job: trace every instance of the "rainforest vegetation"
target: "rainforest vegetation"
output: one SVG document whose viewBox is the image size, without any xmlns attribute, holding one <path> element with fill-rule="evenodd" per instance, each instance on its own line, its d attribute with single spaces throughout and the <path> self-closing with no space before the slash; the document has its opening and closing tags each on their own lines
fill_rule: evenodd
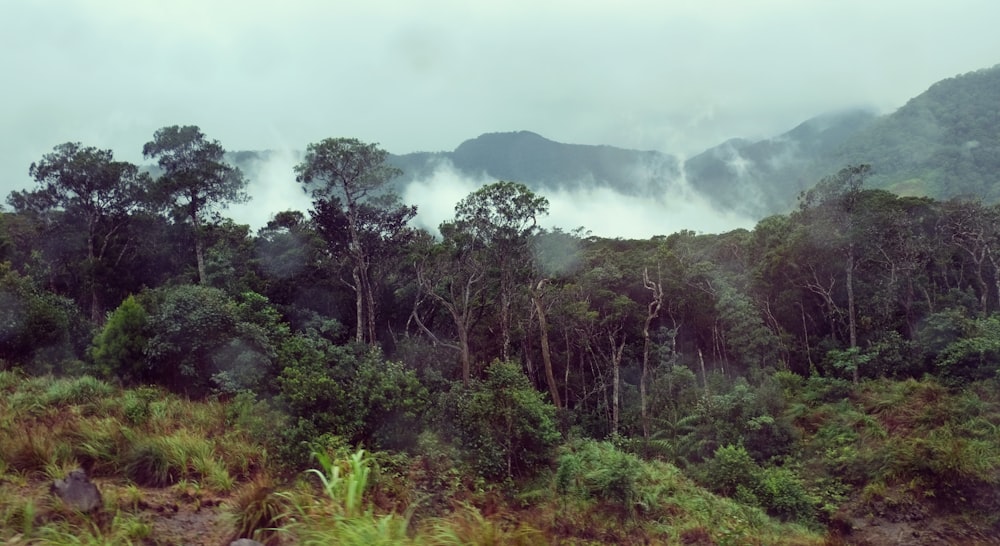
<svg viewBox="0 0 1000 546">
<path fill-rule="evenodd" d="M 411 227 L 416 210 L 388 190 L 398 173 L 378 146 L 347 138 L 313 142 L 291 176 L 314 198 L 310 210 L 281 212 L 255 233 L 224 216 L 225 206 L 245 200 L 246 181 L 218 142 L 189 126 L 162 128 L 141 148 L 155 169 L 117 161 L 110 151 L 67 142 L 29 166 L 36 187 L 10 194 L 0 231 L 0 540 L 37 544 L 186 543 L 165 522 L 191 508 L 228 517 L 218 531 L 207 518 L 187 524 L 218 541 L 244 536 L 272 544 L 380 543 L 451 544 L 541 543 L 792 544 L 986 542 L 1000 533 L 1000 207 L 975 200 L 901 196 L 864 186 L 873 169 L 866 164 L 844 166 L 801 194 L 795 211 L 762 219 L 754 229 L 707 235 L 686 231 L 640 240 L 603 239 L 579 229 L 541 229 L 549 201 L 514 180 L 488 184 L 466 196 L 436 234 Z M 79 466 L 105 491 L 103 517 L 67 512 L 45 495 L 47 484 Z"/>
</svg>

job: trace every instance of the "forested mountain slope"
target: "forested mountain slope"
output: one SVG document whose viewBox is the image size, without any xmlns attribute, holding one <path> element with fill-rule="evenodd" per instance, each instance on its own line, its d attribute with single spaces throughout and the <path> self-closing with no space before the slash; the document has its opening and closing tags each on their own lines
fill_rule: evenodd
<svg viewBox="0 0 1000 546">
<path fill-rule="evenodd" d="M 826 171 L 848 164 L 870 163 L 875 169 L 870 182 L 872 187 L 883 188 L 905 195 L 919 195 L 943 199 L 958 196 L 976 196 L 993 203 L 1000 199 L 1000 65 L 937 82 L 893 113 L 879 119 L 846 141 L 842 147 L 819 162 L 813 172 Z"/>
</svg>

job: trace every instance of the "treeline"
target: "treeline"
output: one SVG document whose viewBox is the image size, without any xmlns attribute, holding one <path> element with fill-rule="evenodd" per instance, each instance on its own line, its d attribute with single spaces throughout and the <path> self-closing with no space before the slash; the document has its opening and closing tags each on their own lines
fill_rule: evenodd
<svg viewBox="0 0 1000 546">
<path fill-rule="evenodd" d="M 10 211 L 0 215 L 0 353 L 4 368 L 95 373 L 131 384 L 154 383 L 191 396 L 224 395 L 271 413 L 261 428 L 291 461 L 303 461 L 311 442 L 334 440 L 386 447 L 412 446 L 420 432 L 433 429 L 471 452 L 482 474 L 501 477 L 526 473 L 563 434 L 670 441 L 676 461 L 708 461 L 720 446 L 742 444 L 759 463 L 788 451 L 795 435 L 762 390 L 774 374 L 857 382 L 870 378 L 918 378 L 930 374 L 953 386 L 997 376 L 1000 350 L 1000 209 L 970 200 L 937 201 L 866 189 L 867 165 L 847 167 L 801 195 L 797 211 L 764 219 L 753 229 L 706 236 L 687 231 L 645 240 L 601 239 L 579 230 L 541 229 L 536 221 L 547 213 L 548 201 L 517 182 L 491 183 L 463 198 L 437 236 L 410 226 L 416 211 L 386 189 L 398 174 L 379 147 L 352 139 L 329 139 L 310 145 L 303 161 L 291 174 L 314 197 L 311 210 L 281 212 L 255 234 L 221 215 L 226 205 L 246 199 L 243 173 L 224 161 L 224 148 L 194 127 L 167 127 L 142 148 L 158 166 L 155 176 L 113 157 L 112 152 L 67 142 L 29 167 L 37 187 L 9 195 Z"/>
</svg>

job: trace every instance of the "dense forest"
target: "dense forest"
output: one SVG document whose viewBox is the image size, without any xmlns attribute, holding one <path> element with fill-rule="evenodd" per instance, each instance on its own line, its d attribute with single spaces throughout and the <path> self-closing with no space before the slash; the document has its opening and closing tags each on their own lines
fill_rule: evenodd
<svg viewBox="0 0 1000 546">
<path fill-rule="evenodd" d="M 46 399 L 32 377 L 73 377 L 98 397 L 124 396 L 119 420 L 138 430 L 153 404 L 175 399 L 220 406 L 226 429 L 239 429 L 267 458 L 229 475 L 246 482 L 266 473 L 279 490 L 309 468 L 334 501 L 341 469 L 355 478 L 375 468 L 367 512 L 344 499 L 337 517 L 367 517 L 375 526 L 410 516 L 392 541 L 448 542 L 418 523 L 451 514 L 455 543 L 488 543 L 458 532 L 475 524 L 505 543 L 894 543 L 905 532 L 909 543 L 997 541 L 1000 530 L 1000 207 L 973 199 L 934 200 L 867 188 L 868 164 L 846 165 L 800 195 L 795 211 L 762 219 L 754 229 L 718 234 L 676 233 L 643 240 L 603 239 L 578 229 L 541 229 L 548 201 L 517 181 L 497 181 L 468 194 L 435 234 L 411 227 L 416 210 L 389 191 L 399 173 L 379 146 L 345 138 L 313 142 L 291 176 L 314 198 L 311 210 L 281 212 L 256 233 L 222 215 L 227 205 L 247 200 L 245 176 L 225 160 L 224 147 L 193 126 L 161 128 L 141 150 L 157 167 L 146 170 L 82 143 L 63 143 L 29 167 L 36 187 L 12 193 L 0 223 L 0 388 L 10 394 L 0 426 L 0 473 L 10 483 L 81 464 L 97 476 L 124 476 L 139 486 L 208 483 L 211 473 L 183 464 L 174 470 L 151 449 L 135 451 L 124 436 L 116 440 L 130 460 L 74 446 L 54 455 L 39 454 L 33 434 L 57 435 L 42 408 L 17 404 Z M 243 535 L 279 542 L 264 529 L 284 526 L 300 539 L 317 530 L 302 527 L 317 511 L 289 520 L 279 510 L 242 529 Z M 26 526 L 24 507 L 1 510 L 0 527 Z"/>
</svg>

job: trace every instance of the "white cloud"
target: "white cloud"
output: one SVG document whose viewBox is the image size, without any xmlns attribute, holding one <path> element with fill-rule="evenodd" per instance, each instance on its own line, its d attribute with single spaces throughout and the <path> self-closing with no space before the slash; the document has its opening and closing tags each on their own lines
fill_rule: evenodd
<svg viewBox="0 0 1000 546">
<path fill-rule="evenodd" d="M 709 233 L 719 233 L 738 228 L 753 228 L 754 219 L 738 214 L 719 211 L 703 197 L 693 191 L 684 178 L 671 181 L 666 192 L 660 197 L 642 197 L 625 195 L 606 187 L 575 190 L 541 191 L 535 192 L 549 200 L 549 214 L 538 222 L 544 227 L 551 228 L 559 227 L 567 231 L 582 227 L 598 236 L 645 239 L 657 235 L 666 235 L 685 229 Z M 450 162 L 443 161 L 431 176 L 411 183 L 404 189 L 401 196 L 404 202 L 418 206 L 416 225 L 436 234 L 439 223 L 453 218 L 456 203 L 484 185 L 497 181 L 486 177 L 468 177 L 456 171 Z M 636 173 L 651 172 L 646 166 L 636 166 Z"/>
</svg>

